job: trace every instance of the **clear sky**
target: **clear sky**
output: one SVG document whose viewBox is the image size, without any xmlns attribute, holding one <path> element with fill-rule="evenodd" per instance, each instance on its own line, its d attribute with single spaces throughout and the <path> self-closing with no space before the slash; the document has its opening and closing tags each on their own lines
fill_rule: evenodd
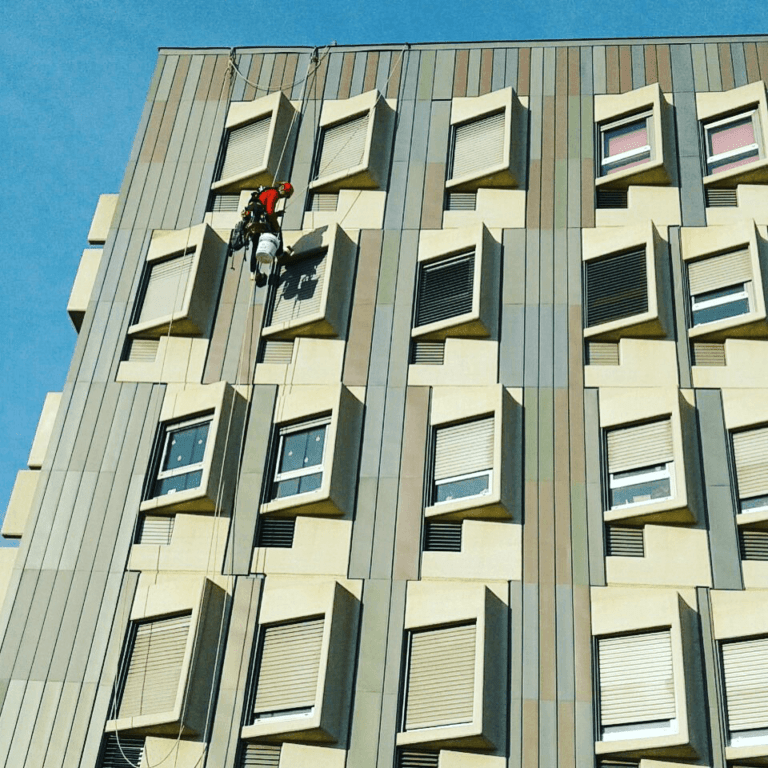
<svg viewBox="0 0 768 768">
<path fill-rule="evenodd" d="M 117 3 L 106 0 L 6 0 L 0 22 L 0 144 L 4 179 L 0 189 L 0 255 L 4 271 L 0 283 L 0 359 L 3 373 L 0 383 L 0 517 L 4 512 L 17 471 L 24 468 L 45 393 L 62 389 L 76 338 L 65 308 L 99 194 L 118 191 L 160 46 L 209 46 L 308 45 L 460 41 L 749 34 L 768 34 L 768 4 L 762 0 L 738 0 L 706 4 L 698 0 L 662 1 L 611 4 L 594 0 L 515 2 L 414 1 L 310 3 L 304 0 L 268 4 L 227 0 L 126 0 Z"/>
</svg>

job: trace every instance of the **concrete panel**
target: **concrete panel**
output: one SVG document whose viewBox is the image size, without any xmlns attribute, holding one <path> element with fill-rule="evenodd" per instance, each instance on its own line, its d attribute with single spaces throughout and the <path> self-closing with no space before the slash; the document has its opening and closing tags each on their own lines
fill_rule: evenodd
<svg viewBox="0 0 768 768">
<path fill-rule="evenodd" d="M 684 388 L 691 388 L 691 372 L 690 347 L 688 342 L 687 325 L 685 314 L 685 307 L 688 301 L 682 270 L 682 260 L 680 250 L 680 229 L 672 226 L 669 230 L 669 241 L 675 312 L 675 329 L 676 333 L 679 380 L 680 386 Z"/>
<path fill-rule="evenodd" d="M 453 92 L 453 74 L 455 62 L 455 51 L 442 49 L 437 51 L 436 56 L 434 74 L 434 83 L 432 96 L 433 100 L 451 100 Z"/>
<path fill-rule="evenodd" d="M 9 684 L 4 703 L 0 716 L 0 764 L 5 765 L 16 728 L 25 726 L 32 727 L 29 718 L 26 723 L 19 723 L 20 710 L 25 698 L 26 689 L 29 684 L 25 681 L 13 680 Z"/>
<path fill-rule="evenodd" d="M 745 85 L 749 82 L 748 78 L 744 47 L 743 43 L 731 43 L 730 47 L 733 66 L 734 86 L 739 87 Z"/>
<path fill-rule="evenodd" d="M 63 687 L 62 683 L 46 683 L 37 716 L 34 738 L 31 742 L 27 756 L 27 766 L 43 766 L 45 757 L 58 709 Z"/>
<path fill-rule="evenodd" d="M 603 470 L 601 464 L 602 451 L 601 444 L 602 439 L 599 422 L 598 390 L 589 388 L 584 391 L 585 452 L 586 462 L 586 490 L 590 583 L 594 586 L 605 586 L 604 531 L 602 489 Z"/>
</svg>

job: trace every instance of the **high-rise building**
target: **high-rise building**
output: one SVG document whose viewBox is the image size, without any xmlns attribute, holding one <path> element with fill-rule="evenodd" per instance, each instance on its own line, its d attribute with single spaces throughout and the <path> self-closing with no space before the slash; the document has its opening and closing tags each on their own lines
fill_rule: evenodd
<svg viewBox="0 0 768 768">
<path fill-rule="evenodd" d="M 578 768 L 767 765 L 768 744 L 768 37 L 687 39 L 161 50 L 121 191 L 101 197 L 67 310 L 80 333 L 65 388 L 47 398 L 26 470 L 20 471 L 2 531 L 21 547 L 2 551 L 6 595 L 0 616 L 0 768 Z M 228 256 L 227 241 L 254 189 L 287 179 L 295 186 L 282 218 L 286 253 L 261 288 L 241 250 Z"/>
</svg>

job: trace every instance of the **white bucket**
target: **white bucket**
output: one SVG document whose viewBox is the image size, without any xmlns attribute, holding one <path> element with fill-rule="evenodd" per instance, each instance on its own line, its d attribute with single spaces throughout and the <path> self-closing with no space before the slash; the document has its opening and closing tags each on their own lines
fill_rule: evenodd
<svg viewBox="0 0 768 768">
<path fill-rule="evenodd" d="M 261 233 L 256 251 L 256 259 L 263 264 L 270 264 L 274 259 L 279 247 L 279 237 L 272 233 Z"/>
</svg>

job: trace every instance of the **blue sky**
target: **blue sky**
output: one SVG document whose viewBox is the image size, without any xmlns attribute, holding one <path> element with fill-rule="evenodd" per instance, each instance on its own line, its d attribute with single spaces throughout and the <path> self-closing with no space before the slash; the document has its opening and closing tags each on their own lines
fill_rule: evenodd
<svg viewBox="0 0 768 768">
<path fill-rule="evenodd" d="M 0 187 L 0 258 L 4 267 L 0 284 L 0 357 L 3 373 L 0 382 L 0 516 L 4 513 L 17 471 L 24 468 L 45 393 L 62 389 L 76 337 L 66 313 L 67 301 L 99 193 L 118 192 L 159 46 L 313 45 L 416 42 L 744 34 L 768 34 L 768 4 L 754 0 L 732 0 L 709 13 L 699 0 L 615 4 L 607 14 L 605 2 L 540 0 L 530 3 L 504 1 L 471 3 L 453 0 L 438 3 L 391 1 L 378 3 L 306 2 L 275 3 L 129 0 L 120 3 L 97 0 L 36 1 L 5 0 L 0 37 L 0 134 L 4 182 Z"/>
</svg>

